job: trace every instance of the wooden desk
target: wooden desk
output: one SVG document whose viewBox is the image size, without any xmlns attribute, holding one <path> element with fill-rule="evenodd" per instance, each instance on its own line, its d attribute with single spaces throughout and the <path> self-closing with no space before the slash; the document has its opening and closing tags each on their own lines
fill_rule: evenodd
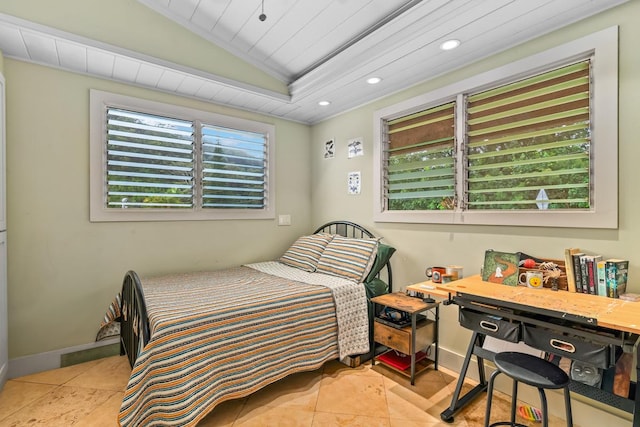
<svg viewBox="0 0 640 427">
<path fill-rule="evenodd" d="M 640 303 L 565 291 L 554 291 L 550 289 L 533 289 L 521 286 L 512 287 L 482 281 L 479 275 L 444 284 L 436 284 L 429 282 L 413 285 L 409 289 L 416 290 L 422 288 L 422 292 L 438 296 L 448 295 L 447 303 L 455 303 L 463 310 L 468 309 L 481 314 L 503 319 L 511 324 L 551 329 L 573 334 L 587 342 L 598 341 L 611 348 L 622 347 L 625 352 L 632 352 L 640 334 Z M 484 371 L 484 358 L 493 360 L 493 353 L 481 348 L 485 337 L 490 334 L 480 330 L 474 330 L 450 407 L 441 413 L 441 417 L 444 421 L 451 422 L 454 414 L 468 403 L 477 395 L 486 390 L 486 381 Z M 635 400 L 625 399 L 599 389 L 572 381 L 571 390 L 580 394 L 596 399 L 633 414 L 633 427 L 640 427 L 640 390 L 636 389 Z M 463 396 L 459 396 L 470 360 L 474 354 L 478 361 L 480 384 Z M 637 372 L 640 379 L 640 354 L 637 354 Z M 615 352 L 612 353 L 608 360 L 615 364 Z M 424 286 L 435 286 L 435 290 L 425 289 Z"/>
</svg>

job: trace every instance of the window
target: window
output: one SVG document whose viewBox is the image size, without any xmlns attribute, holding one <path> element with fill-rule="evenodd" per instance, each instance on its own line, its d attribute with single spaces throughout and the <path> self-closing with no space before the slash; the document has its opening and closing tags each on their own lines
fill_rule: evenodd
<svg viewBox="0 0 640 427">
<path fill-rule="evenodd" d="M 453 208 L 455 195 L 455 175 L 454 166 L 455 134 L 454 129 L 455 101 L 388 121 L 385 128 L 386 133 L 388 158 L 386 172 L 388 208 L 392 210 L 436 210 Z"/>
<path fill-rule="evenodd" d="M 470 95 L 467 99 L 466 111 L 467 117 L 465 177 L 467 181 L 465 202 L 469 210 L 517 210 L 538 209 L 561 210 L 590 210 L 590 98 L 590 59 L 489 90 Z"/>
<path fill-rule="evenodd" d="M 271 125 L 91 90 L 91 221 L 195 220 L 210 219 L 254 219 L 274 217 L 273 173 L 270 168 L 273 151 L 274 129 Z"/>
<path fill-rule="evenodd" d="M 374 119 L 376 192 L 374 217 L 377 221 L 610 228 L 617 228 L 617 28 L 613 28 L 376 112 Z"/>
</svg>

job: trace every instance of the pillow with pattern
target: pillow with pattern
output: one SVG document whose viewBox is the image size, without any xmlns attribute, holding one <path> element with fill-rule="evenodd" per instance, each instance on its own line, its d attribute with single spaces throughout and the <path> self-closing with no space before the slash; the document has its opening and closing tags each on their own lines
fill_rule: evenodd
<svg viewBox="0 0 640 427">
<path fill-rule="evenodd" d="M 303 236 L 297 239 L 285 253 L 280 257 L 279 261 L 287 265 L 298 268 L 308 272 L 315 272 L 319 260 L 325 248 L 333 238 L 333 235 L 326 233 L 312 234 L 314 235 Z"/>
<path fill-rule="evenodd" d="M 325 249 L 317 264 L 317 271 L 319 272 L 355 280 L 361 282 L 366 278 L 368 273 L 371 268 L 377 253 L 378 243 L 378 239 L 366 239 L 350 238 L 339 236 L 334 236 Z"/>
</svg>

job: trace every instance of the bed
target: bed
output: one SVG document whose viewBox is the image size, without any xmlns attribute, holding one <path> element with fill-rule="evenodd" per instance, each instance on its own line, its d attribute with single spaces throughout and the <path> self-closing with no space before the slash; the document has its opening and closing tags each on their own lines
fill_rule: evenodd
<svg viewBox="0 0 640 427">
<path fill-rule="evenodd" d="M 194 425 L 216 406 L 224 401 L 246 396 L 292 373 L 317 369 L 329 360 L 338 359 L 351 363 L 369 359 L 375 351 L 372 344 L 372 305 L 369 298 L 392 290 L 392 275 L 389 260 L 395 249 L 383 243 L 363 227 L 351 222 L 335 221 L 319 227 L 313 234 L 301 237 L 277 260 L 245 265 L 217 271 L 175 274 L 141 279 L 134 271 L 127 272 L 122 285 L 120 319 L 121 353 L 128 356 L 132 369 L 119 414 L 119 421 L 122 426 Z"/>
</svg>

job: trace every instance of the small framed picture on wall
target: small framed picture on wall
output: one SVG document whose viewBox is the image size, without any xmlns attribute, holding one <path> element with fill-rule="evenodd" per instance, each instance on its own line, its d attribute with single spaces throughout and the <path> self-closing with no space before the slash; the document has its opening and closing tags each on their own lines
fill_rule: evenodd
<svg viewBox="0 0 640 427">
<path fill-rule="evenodd" d="M 335 144 L 334 139 L 330 139 L 324 143 L 324 158 L 327 159 L 334 158 L 335 154 Z"/>
<path fill-rule="evenodd" d="M 348 193 L 353 195 L 360 194 L 361 188 L 361 171 L 348 172 Z"/>
<path fill-rule="evenodd" d="M 359 138 L 350 139 L 348 142 L 348 158 L 351 158 L 364 155 L 363 142 L 363 138 L 361 137 L 357 137 Z"/>
</svg>

